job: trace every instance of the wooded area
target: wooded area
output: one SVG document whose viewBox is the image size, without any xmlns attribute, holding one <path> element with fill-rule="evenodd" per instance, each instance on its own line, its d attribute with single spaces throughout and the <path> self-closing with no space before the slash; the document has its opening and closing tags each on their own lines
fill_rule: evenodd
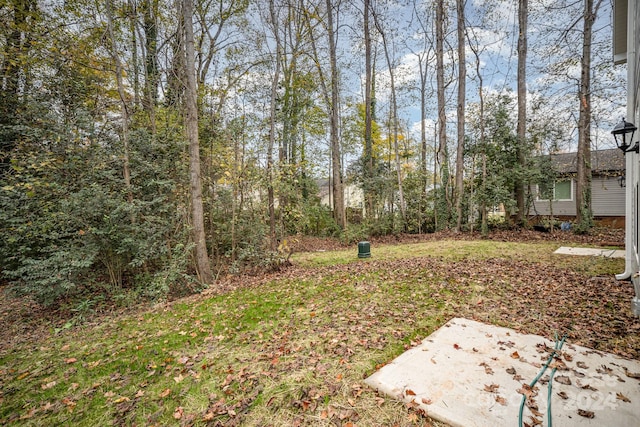
<svg viewBox="0 0 640 427">
<path fill-rule="evenodd" d="M 301 234 L 338 237 L 353 242 L 375 235 L 489 229 L 491 209 L 503 207 L 512 226 L 525 226 L 538 183 L 552 183 L 554 176 L 540 156 L 562 150 L 578 151 L 577 232 L 587 232 L 592 225 L 590 205 L 590 150 L 612 146 L 605 138 L 624 110 L 624 69 L 612 67 L 610 2 L 519 0 L 385 2 L 373 0 L 189 0 L 170 2 L 155 0 L 60 1 L 4 0 L 0 5 L 0 273 L 13 290 L 45 304 L 56 304 L 68 296 L 117 298 L 123 302 L 193 292 L 200 286 L 212 285 L 220 274 L 275 266 L 288 254 L 287 236 Z M 361 190 L 361 201 L 346 197 L 347 187 Z M 320 198 L 324 187 L 329 189 L 328 205 Z"/>
</svg>

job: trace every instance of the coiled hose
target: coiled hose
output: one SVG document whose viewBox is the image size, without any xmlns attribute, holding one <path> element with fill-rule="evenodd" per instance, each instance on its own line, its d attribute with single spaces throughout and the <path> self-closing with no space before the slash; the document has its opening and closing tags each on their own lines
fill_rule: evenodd
<svg viewBox="0 0 640 427">
<path fill-rule="evenodd" d="M 558 337 L 556 332 L 554 349 L 549 358 L 538 374 L 531 383 L 530 386 L 532 389 L 544 373 L 556 355 L 561 349 L 564 344 L 566 337 L 566 333 L 559 342 Z M 551 408 L 551 403 L 552 387 L 553 377 L 557 369 L 555 366 L 551 373 L 549 383 L 548 381 L 547 419 L 548 427 L 552 427 Z M 526 395 L 523 394 L 519 410 L 518 423 L 518 427 L 523 427 L 523 413 L 526 400 Z"/>
</svg>

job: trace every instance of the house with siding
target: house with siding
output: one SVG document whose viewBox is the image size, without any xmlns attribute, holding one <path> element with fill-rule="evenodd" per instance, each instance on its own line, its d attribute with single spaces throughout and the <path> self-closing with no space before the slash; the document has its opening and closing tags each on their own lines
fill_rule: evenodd
<svg viewBox="0 0 640 427">
<path fill-rule="evenodd" d="M 592 177 L 592 206 L 594 219 L 616 227 L 624 227 L 625 207 L 625 158 L 621 150 L 616 149 L 596 150 L 591 152 Z M 530 213 L 535 216 L 552 216 L 559 219 L 572 220 L 576 215 L 576 191 L 577 157 L 576 153 L 562 153 L 550 155 L 551 166 L 556 174 L 555 180 L 550 186 L 536 185 L 535 197 Z"/>
<path fill-rule="evenodd" d="M 613 61 L 617 64 L 627 63 L 627 109 L 626 120 L 635 124 L 640 124 L 640 53 L 637 48 L 640 44 L 640 4 L 635 0 L 613 0 L 612 24 L 613 32 Z M 639 196 L 640 154 L 633 150 L 626 153 L 625 159 L 626 167 L 626 199 L 625 252 L 625 271 L 615 276 L 620 280 L 631 280 L 635 291 L 635 296 L 631 302 L 631 309 L 634 314 L 640 316 L 640 271 L 640 223 L 639 219 L 640 205 Z M 638 140 L 638 131 L 631 142 L 632 147 Z"/>
</svg>

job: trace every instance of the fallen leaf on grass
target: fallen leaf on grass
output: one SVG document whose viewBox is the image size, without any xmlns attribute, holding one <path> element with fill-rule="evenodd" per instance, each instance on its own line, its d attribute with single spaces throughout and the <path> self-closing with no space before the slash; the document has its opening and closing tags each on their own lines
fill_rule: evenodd
<svg viewBox="0 0 640 427">
<path fill-rule="evenodd" d="M 77 358 L 75 358 L 71 357 L 73 358 L 68 358 L 64 359 L 65 363 L 68 364 L 72 364 L 76 362 L 77 362 Z"/>
<path fill-rule="evenodd" d="M 35 408 L 31 408 L 26 414 L 21 415 L 19 419 L 22 420 L 26 420 L 32 418 L 36 412 L 36 410 Z"/>
<path fill-rule="evenodd" d="M 167 388 L 158 395 L 162 398 L 164 398 L 170 395 L 172 390 Z"/>
<path fill-rule="evenodd" d="M 67 397 L 64 397 L 61 402 L 66 406 L 69 411 L 69 412 L 73 412 L 73 410 L 77 404 L 76 402 L 71 399 Z"/>
<path fill-rule="evenodd" d="M 184 409 L 180 406 L 176 408 L 173 414 L 173 418 L 177 420 L 181 419 L 183 415 L 184 411 Z"/>
<path fill-rule="evenodd" d="M 41 385 L 41 389 L 44 390 L 50 389 L 56 386 L 57 384 L 57 382 L 55 381 L 51 381 L 51 382 L 44 384 Z"/>
</svg>

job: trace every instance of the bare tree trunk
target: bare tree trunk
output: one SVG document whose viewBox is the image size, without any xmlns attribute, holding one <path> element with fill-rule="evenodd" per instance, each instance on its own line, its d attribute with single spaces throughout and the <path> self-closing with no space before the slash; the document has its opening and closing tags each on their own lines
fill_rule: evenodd
<svg viewBox="0 0 640 427">
<path fill-rule="evenodd" d="M 386 34 L 379 21 L 376 13 L 373 13 L 374 20 L 377 30 L 381 37 L 390 78 L 391 92 L 390 130 L 393 136 L 393 148 L 395 160 L 398 189 L 399 207 L 403 221 L 403 227 L 406 223 L 406 207 L 405 207 L 402 177 L 398 141 L 398 126 L 397 103 L 394 72 L 387 42 Z"/>
<path fill-rule="evenodd" d="M 525 185 L 522 174 L 524 170 L 526 161 L 526 103 L 527 99 L 526 88 L 526 69 L 527 47 L 527 30 L 528 8 L 528 0 L 519 0 L 518 18 L 519 22 L 518 53 L 518 61 L 517 84 L 518 103 L 517 144 L 517 156 L 521 172 L 516 180 L 515 187 L 516 205 L 517 203 L 516 223 L 523 226 L 525 222 Z"/>
<path fill-rule="evenodd" d="M 134 98 L 133 103 L 134 107 L 133 110 L 136 111 L 140 105 L 140 78 L 138 60 L 138 55 L 137 24 L 137 4 L 135 0 L 128 0 L 128 7 L 127 12 L 129 20 L 129 30 L 131 34 L 131 68 L 133 76 L 133 92 Z"/>
<path fill-rule="evenodd" d="M 465 0 L 456 0 L 457 14 L 458 63 L 458 93 L 457 116 L 458 123 L 457 132 L 456 169 L 455 184 L 456 192 L 455 196 L 456 206 L 456 232 L 460 232 L 462 223 L 462 201 L 464 194 L 464 156 L 465 122 L 466 81 L 465 38 L 465 21 L 464 8 Z"/>
<path fill-rule="evenodd" d="M 279 37 L 279 31 L 278 18 L 275 11 L 274 0 L 270 0 L 269 6 L 274 35 L 276 43 L 276 60 L 274 74 L 272 82 L 270 100 L 270 120 L 269 141 L 267 155 L 267 193 L 268 201 L 269 223 L 270 230 L 269 234 L 270 247 L 271 251 L 275 251 L 277 247 L 275 207 L 275 199 L 273 183 L 273 152 L 276 140 L 276 116 L 277 90 L 280 77 L 281 57 L 281 45 Z"/>
<path fill-rule="evenodd" d="M 344 192 L 342 179 L 341 158 L 341 151 L 339 138 L 338 96 L 339 91 L 338 82 L 338 74 L 336 52 L 335 30 L 333 20 L 333 7 L 332 0 L 326 0 L 327 14 L 327 28 L 329 47 L 331 74 L 331 91 L 330 118 L 330 135 L 332 159 L 332 167 L 333 194 L 334 202 L 334 218 L 341 229 L 345 229 L 346 225 L 346 214 L 344 200 Z"/>
<path fill-rule="evenodd" d="M 436 191 L 437 187 L 438 167 L 438 153 L 439 155 L 438 146 L 438 128 L 437 123 L 434 127 L 434 144 L 433 149 L 435 154 L 433 158 L 433 177 L 432 181 L 433 187 L 433 191 L 435 195 L 434 202 L 433 210 L 434 216 L 434 226 L 436 232 L 439 228 L 438 227 L 439 223 L 438 218 L 439 209 L 438 204 L 438 192 Z"/>
<path fill-rule="evenodd" d="M 420 161 L 421 183 L 421 190 L 420 215 L 422 216 L 428 194 L 428 188 L 429 184 L 427 176 L 428 171 L 427 156 L 428 151 L 426 129 L 427 108 L 428 68 L 430 59 L 433 52 L 433 40 L 429 40 L 427 35 L 431 32 L 431 28 L 425 14 L 419 9 L 415 1 L 413 7 L 413 17 L 419 24 L 419 28 L 423 35 L 425 43 L 422 50 L 418 52 L 411 52 L 417 57 L 420 82 Z M 424 221 L 420 219 L 420 224 Z M 421 225 L 420 230 L 424 227 Z"/>
<path fill-rule="evenodd" d="M 437 158 L 440 165 L 441 180 L 440 181 L 445 193 L 445 199 L 448 203 L 448 157 L 446 145 L 447 144 L 446 135 L 446 119 L 445 110 L 446 106 L 445 95 L 444 68 L 444 0 L 436 0 L 436 69 L 437 91 L 438 117 L 438 143 Z M 450 212 L 445 212 L 448 219 Z M 448 221 L 445 221 L 445 225 L 448 226 Z"/>
<path fill-rule="evenodd" d="M 156 108 L 158 97 L 157 91 L 158 89 L 158 77 L 157 40 L 158 35 L 157 22 L 158 0 L 142 0 L 143 16 L 143 20 L 145 39 L 145 87 L 144 92 L 143 105 L 149 117 L 150 127 L 151 132 L 155 135 L 156 131 Z"/>
<path fill-rule="evenodd" d="M 373 215 L 373 193 L 371 188 L 373 176 L 373 159 L 372 110 L 372 74 L 371 45 L 371 38 L 369 24 L 370 0 L 364 0 L 364 29 L 365 51 L 365 144 L 364 151 L 365 173 L 365 183 L 364 188 L 365 192 L 366 216 Z"/>
<path fill-rule="evenodd" d="M 593 27 L 602 0 L 598 0 L 594 6 L 594 0 L 585 0 L 584 7 L 583 45 L 581 65 L 581 75 L 580 88 L 578 93 L 580 105 L 578 131 L 577 176 L 576 201 L 576 218 L 578 225 L 578 231 L 586 232 L 593 226 L 593 215 L 591 201 L 591 182 L 592 178 L 591 165 L 591 142 L 590 138 L 591 116 L 591 104 L 590 100 L 591 86 L 591 50 Z"/>
<path fill-rule="evenodd" d="M 476 59 L 476 74 L 478 78 L 479 113 L 480 139 L 479 143 L 481 147 L 481 181 L 480 190 L 482 193 L 482 199 L 480 204 L 481 216 L 481 232 L 484 237 L 488 234 L 488 216 L 486 199 L 487 165 L 487 147 L 485 131 L 484 106 L 483 81 L 483 77 L 481 71 L 481 67 L 480 54 L 477 46 L 470 43 L 470 47 Z"/>
<path fill-rule="evenodd" d="M 187 136 L 189 143 L 191 199 L 193 235 L 194 240 L 197 271 L 201 281 L 206 284 L 210 284 L 213 280 L 207 250 L 204 223 L 204 213 L 202 191 L 199 146 L 197 91 L 195 63 L 195 52 L 193 26 L 193 0 L 183 0 L 182 4 L 185 51 L 185 107 L 186 111 L 185 124 Z"/>
</svg>

